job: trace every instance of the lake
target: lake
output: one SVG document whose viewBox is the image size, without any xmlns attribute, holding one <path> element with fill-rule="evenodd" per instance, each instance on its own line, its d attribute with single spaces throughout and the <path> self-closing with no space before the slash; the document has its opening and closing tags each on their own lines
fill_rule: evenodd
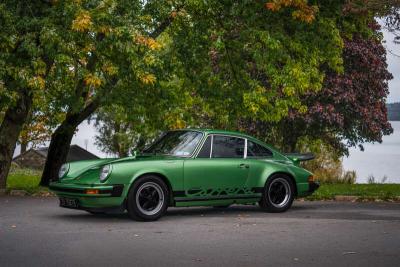
<svg viewBox="0 0 400 267">
<path fill-rule="evenodd" d="M 357 183 L 366 183 L 369 175 L 373 175 L 377 181 L 381 181 L 384 176 L 388 176 L 386 183 L 400 183 L 400 121 L 392 121 L 391 123 L 394 130 L 393 134 L 388 136 L 384 136 L 382 144 L 376 143 L 370 143 L 364 144 L 364 151 L 362 151 L 358 148 L 351 148 L 349 157 L 343 157 L 343 166 L 345 170 L 355 170 L 357 174 Z"/>
</svg>

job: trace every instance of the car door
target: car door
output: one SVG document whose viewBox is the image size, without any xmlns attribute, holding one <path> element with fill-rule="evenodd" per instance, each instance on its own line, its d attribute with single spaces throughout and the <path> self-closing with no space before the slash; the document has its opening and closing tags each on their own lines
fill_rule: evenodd
<svg viewBox="0 0 400 267">
<path fill-rule="evenodd" d="M 249 171 L 248 165 L 245 160 L 245 147 L 246 139 L 227 135 L 209 135 L 203 145 L 196 158 L 188 159 L 184 161 L 184 183 L 185 193 L 187 197 L 204 199 L 205 198 L 220 199 L 228 198 L 235 195 L 240 191 L 242 192 L 247 180 Z"/>
</svg>

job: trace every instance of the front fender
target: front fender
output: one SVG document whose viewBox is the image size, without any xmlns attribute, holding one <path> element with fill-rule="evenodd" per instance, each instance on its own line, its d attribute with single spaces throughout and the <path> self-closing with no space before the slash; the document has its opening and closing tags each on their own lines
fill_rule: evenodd
<svg viewBox="0 0 400 267">
<path fill-rule="evenodd" d="M 157 174 L 163 176 L 167 179 L 171 186 L 173 191 L 183 190 L 183 160 L 159 160 L 155 161 L 136 161 L 127 162 L 113 163 L 113 169 L 109 179 L 107 181 L 108 183 L 113 184 L 125 184 L 124 194 L 127 195 L 132 184 L 140 177 L 146 174 Z"/>
</svg>

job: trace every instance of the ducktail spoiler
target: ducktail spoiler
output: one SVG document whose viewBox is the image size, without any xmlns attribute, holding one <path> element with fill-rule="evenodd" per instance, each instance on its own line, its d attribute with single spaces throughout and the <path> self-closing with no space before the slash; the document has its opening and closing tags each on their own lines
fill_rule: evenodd
<svg viewBox="0 0 400 267">
<path fill-rule="evenodd" d="M 311 153 L 286 153 L 285 156 L 292 160 L 301 161 L 306 161 L 313 160 L 315 157 L 315 155 Z"/>
</svg>

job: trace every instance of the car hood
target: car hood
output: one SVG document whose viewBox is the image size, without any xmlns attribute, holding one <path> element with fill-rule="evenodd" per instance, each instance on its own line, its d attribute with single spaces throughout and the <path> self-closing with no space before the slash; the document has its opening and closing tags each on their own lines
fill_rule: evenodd
<svg viewBox="0 0 400 267">
<path fill-rule="evenodd" d="M 73 179 L 88 171 L 97 170 L 107 164 L 113 164 L 125 162 L 134 162 L 149 161 L 164 160 L 168 160 L 179 159 L 179 157 L 170 156 L 166 155 L 139 155 L 139 156 L 120 158 L 109 158 L 93 160 L 78 161 L 69 163 L 69 169 L 67 175 L 62 179 L 65 181 L 69 179 Z"/>
</svg>

